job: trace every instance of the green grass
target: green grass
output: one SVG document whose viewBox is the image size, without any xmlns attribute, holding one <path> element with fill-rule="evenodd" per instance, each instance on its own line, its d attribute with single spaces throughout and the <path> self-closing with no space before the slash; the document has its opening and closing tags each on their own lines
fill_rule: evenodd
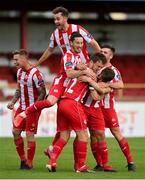
<svg viewBox="0 0 145 180">
<path fill-rule="evenodd" d="M 145 179 L 145 138 L 128 138 L 134 160 L 136 164 L 137 168 L 136 172 L 128 172 L 126 167 L 126 161 L 117 143 L 114 138 L 107 139 L 109 151 L 109 163 L 118 171 L 117 173 L 101 172 L 97 172 L 93 174 L 83 173 L 75 173 L 73 170 L 73 162 L 72 143 L 73 139 L 71 139 L 63 151 L 59 158 L 57 172 L 53 173 L 48 172 L 45 168 L 45 165 L 47 161 L 47 157 L 43 155 L 43 151 L 46 146 L 51 143 L 51 138 L 37 138 L 37 148 L 35 157 L 34 162 L 34 169 L 29 171 L 25 170 L 19 170 L 19 160 L 14 147 L 12 138 L 0 138 L 0 178 L 3 179 L 106 179 L 134 179 Z M 90 167 L 95 167 L 95 162 L 93 158 L 89 148 L 87 162 Z"/>
</svg>

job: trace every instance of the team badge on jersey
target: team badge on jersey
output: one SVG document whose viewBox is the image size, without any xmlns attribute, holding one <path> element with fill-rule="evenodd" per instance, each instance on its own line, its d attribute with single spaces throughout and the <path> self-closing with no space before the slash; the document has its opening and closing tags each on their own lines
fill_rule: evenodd
<svg viewBox="0 0 145 180">
<path fill-rule="evenodd" d="M 39 79 L 38 81 L 38 85 L 41 87 L 45 86 L 44 85 L 44 83 L 43 79 Z"/>
</svg>

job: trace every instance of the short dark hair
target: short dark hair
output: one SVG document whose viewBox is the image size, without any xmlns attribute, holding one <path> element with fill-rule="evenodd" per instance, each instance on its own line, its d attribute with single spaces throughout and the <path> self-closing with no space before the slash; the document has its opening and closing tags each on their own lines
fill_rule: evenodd
<svg viewBox="0 0 145 180">
<path fill-rule="evenodd" d="M 73 42 L 75 38 L 82 37 L 82 35 L 78 32 L 76 31 L 72 33 L 70 39 L 71 42 Z"/>
<path fill-rule="evenodd" d="M 29 58 L 29 54 L 27 50 L 25 49 L 21 49 L 19 50 L 15 50 L 13 53 L 13 55 L 19 54 L 20 55 L 26 56 L 26 58 Z"/>
<path fill-rule="evenodd" d="M 113 54 L 115 53 L 115 49 L 112 45 L 106 44 L 105 44 L 100 47 L 102 48 L 107 48 L 111 50 Z"/>
<path fill-rule="evenodd" d="M 108 67 L 104 68 L 101 72 L 101 78 L 103 82 L 108 82 L 112 80 L 114 78 L 115 74 L 113 70 L 111 68 Z"/>
<path fill-rule="evenodd" d="M 67 9 L 61 6 L 59 7 L 55 7 L 57 8 L 53 9 L 53 12 L 52 10 L 53 14 L 62 13 L 63 16 L 68 17 L 69 13 Z"/>
<path fill-rule="evenodd" d="M 100 53 L 96 53 L 92 55 L 91 54 L 90 60 L 92 60 L 95 64 L 97 61 L 101 61 L 103 65 L 107 63 L 107 60 L 104 54 Z"/>
</svg>

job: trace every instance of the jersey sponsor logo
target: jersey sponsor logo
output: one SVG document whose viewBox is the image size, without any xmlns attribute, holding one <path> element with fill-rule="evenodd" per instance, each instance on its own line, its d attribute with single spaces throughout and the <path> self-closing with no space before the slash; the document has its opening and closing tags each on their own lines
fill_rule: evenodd
<svg viewBox="0 0 145 180">
<path fill-rule="evenodd" d="M 66 62 L 65 65 L 66 67 L 70 67 L 74 65 L 73 64 L 72 62 Z"/>
<path fill-rule="evenodd" d="M 57 93 L 58 93 L 58 89 L 54 89 L 54 92 Z"/>
<path fill-rule="evenodd" d="M 45 80 L 41 79 L 39 81 L 38 79 L 38 84 L 40 87 L 44 86 L 44 81 Z"/>
</svg>

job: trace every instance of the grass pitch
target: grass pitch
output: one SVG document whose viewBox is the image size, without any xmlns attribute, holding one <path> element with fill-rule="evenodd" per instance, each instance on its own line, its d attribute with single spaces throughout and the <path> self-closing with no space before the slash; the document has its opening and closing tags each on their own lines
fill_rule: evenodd
<svg viewBox="0 0 145 180">
<path fill-rule="evenodd" d="M 0 138 L 0 179 L 145 179 L 145 138 L 128 138 L 129 143 L 131 148 L 132 155 L 137 167 L 136 172 L 128 172 L 126 167 L 127 163 L 115 139 L 111 138 L 107 139 L 109 151 L 109 164 L 113 166 L 118 172 L 115 173 L 107 172 L 85 173 L 75 173 L 73 169 L 73 158 L 72 145 L 73 139 L 71 139 L 64 149 L 58 160 L 58 165 L 57 172 L 53 173 L 52 172 L 48 172 L 44 165 L 47 163 L 47 157 L 43 153 L 44 148 L 51 143 L 52 138 L 37 138 L 37 145 L 35 157 L 34 162 L 34 167 L 31 171 L 25 170 L 19 170 L 19 166 L 20 162 L 18 157 L 16 153 L 12 138 Z M 91 167 L 95 167 L 95 162 L 89 148 L 88 149 L 87 164 Z"/>
</svg>

